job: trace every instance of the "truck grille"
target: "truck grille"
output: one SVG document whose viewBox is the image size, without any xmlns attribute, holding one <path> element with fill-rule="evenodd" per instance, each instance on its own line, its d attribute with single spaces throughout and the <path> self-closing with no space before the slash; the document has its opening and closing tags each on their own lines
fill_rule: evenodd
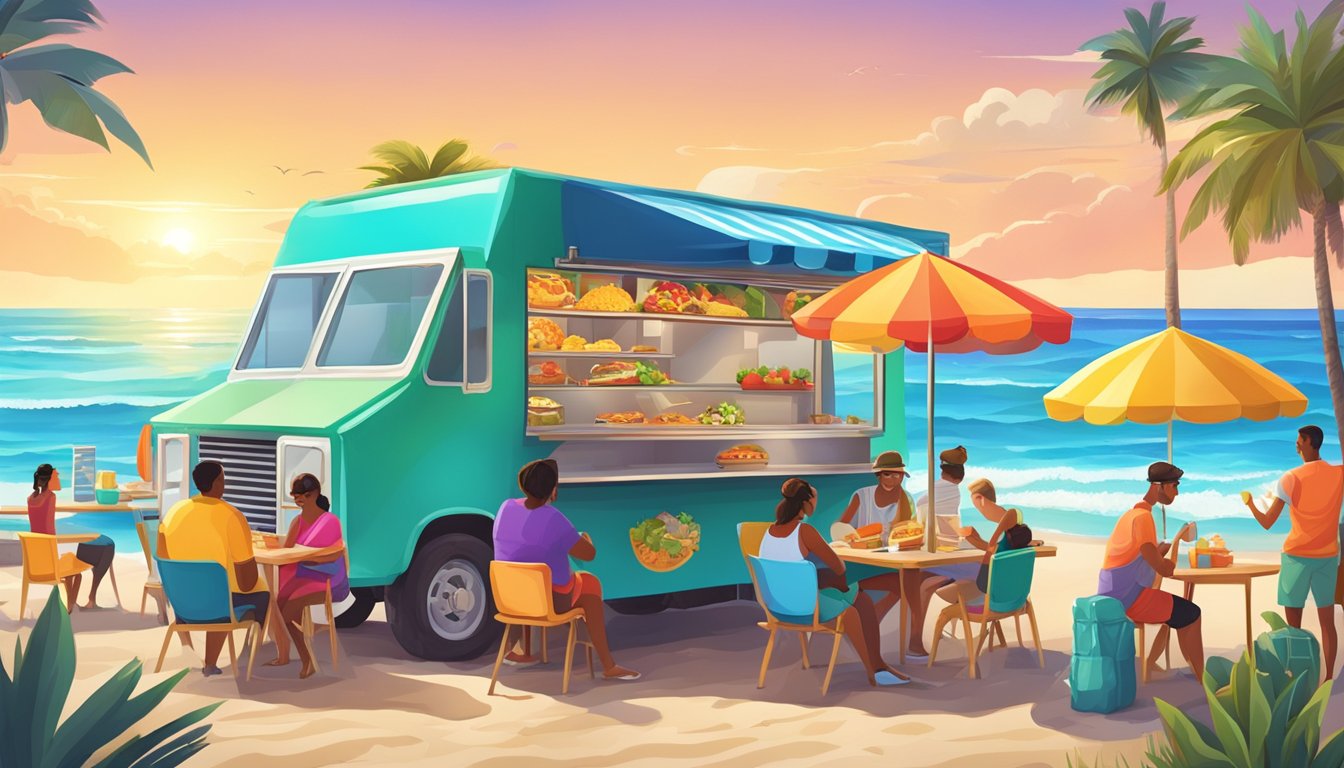
<svg viewBox="0 0 1344 768">
<path fill-rule="evenodd" d="M 275 533 L 277 523 L 276 492 L 276 468 L 277 452 L 276 441 L 201 435 L 198 444 L 198 454 L 201 461 L 212 460 L 224 465 L 226 486 L 224 499 L 244 514 L 253 530 Z"/>
</svg>

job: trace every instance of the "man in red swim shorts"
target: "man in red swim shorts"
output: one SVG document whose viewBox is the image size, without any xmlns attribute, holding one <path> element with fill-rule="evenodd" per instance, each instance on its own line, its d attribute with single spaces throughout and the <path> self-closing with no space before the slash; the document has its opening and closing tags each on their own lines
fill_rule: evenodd
<svg viewBox="0 0 1344 768">
<path fill-rule="evenodd" d="M 1119 599 L 1125 606 L 1127 616 L 1136 623 L 1169 625 L 1176 632 L 1179 645 L 1198 682 L 1202 683 L 1204 664 L 1200 608 L 1191 601 L 1153 587 L 1156 576 L 1171 577 L 1176 565 L 1165 557 L 1171 546 L 1169 542 L 1158 542 L 1152 511 L 1154 504 L 1171 504 L 1177 496 L 1182 470 L 1166 462 L 1156 462 L 1148 468 L 1149 490 L 1143 499 L 1121 517 L 1108 540 L 1097 593 Z M 1184 526 L 1175 538 L 1179 538 L 1186 532 Z"/>
</svg>

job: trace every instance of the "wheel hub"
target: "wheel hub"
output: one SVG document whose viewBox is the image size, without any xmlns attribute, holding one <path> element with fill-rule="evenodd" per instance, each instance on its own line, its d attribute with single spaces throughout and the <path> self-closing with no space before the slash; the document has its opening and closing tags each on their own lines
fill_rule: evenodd
<svg viewBox="0 0 1344 768">
<path fill-rule="evenodd" d="M 484 618 L 484 609 L 486 604 L 485 585 L 477 568 L 469 560 L 455 559 L 447 562 L 438 570 L 430 582 L 426 597 L 426 608 L 430 625 L 436 634 L 448 640 L 458 641 L 467 639 L 475 632 Z"/>
</svg>

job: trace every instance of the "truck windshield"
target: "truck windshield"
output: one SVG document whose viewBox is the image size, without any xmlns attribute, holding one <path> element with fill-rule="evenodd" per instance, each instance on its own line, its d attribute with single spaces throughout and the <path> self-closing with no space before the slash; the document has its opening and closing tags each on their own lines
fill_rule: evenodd
<svg viewBox="0 0 1344 768">
<path fill-rule="evenodd" d="M 239 360 L 239 369 L 248 370 L 302 367 L 309 351 L 319 321 L 337 278 L 337 273 L 285 274 L 272 276 Z"/>
<path fill-rule="evenodd" d="M 424 317 L 428 303 L 445 269 L 439 264 L 368 269 L 354 272 L 341 298 L 317 361 L 319 367 L 377 366 L 396 365 L 404 361 Z"/>
</svg>

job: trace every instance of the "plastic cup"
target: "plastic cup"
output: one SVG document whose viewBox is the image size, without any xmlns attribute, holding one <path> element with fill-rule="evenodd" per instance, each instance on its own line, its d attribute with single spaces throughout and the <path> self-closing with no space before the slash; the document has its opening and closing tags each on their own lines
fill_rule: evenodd
<svg viewBox="0 0 1344 768">
<path fill-rule="evenodd" d="M 1240 493 L 1243 503 L 1249 504 L 1253 495 L 1248 491 L 1243 491 Z"/>
</svg>

